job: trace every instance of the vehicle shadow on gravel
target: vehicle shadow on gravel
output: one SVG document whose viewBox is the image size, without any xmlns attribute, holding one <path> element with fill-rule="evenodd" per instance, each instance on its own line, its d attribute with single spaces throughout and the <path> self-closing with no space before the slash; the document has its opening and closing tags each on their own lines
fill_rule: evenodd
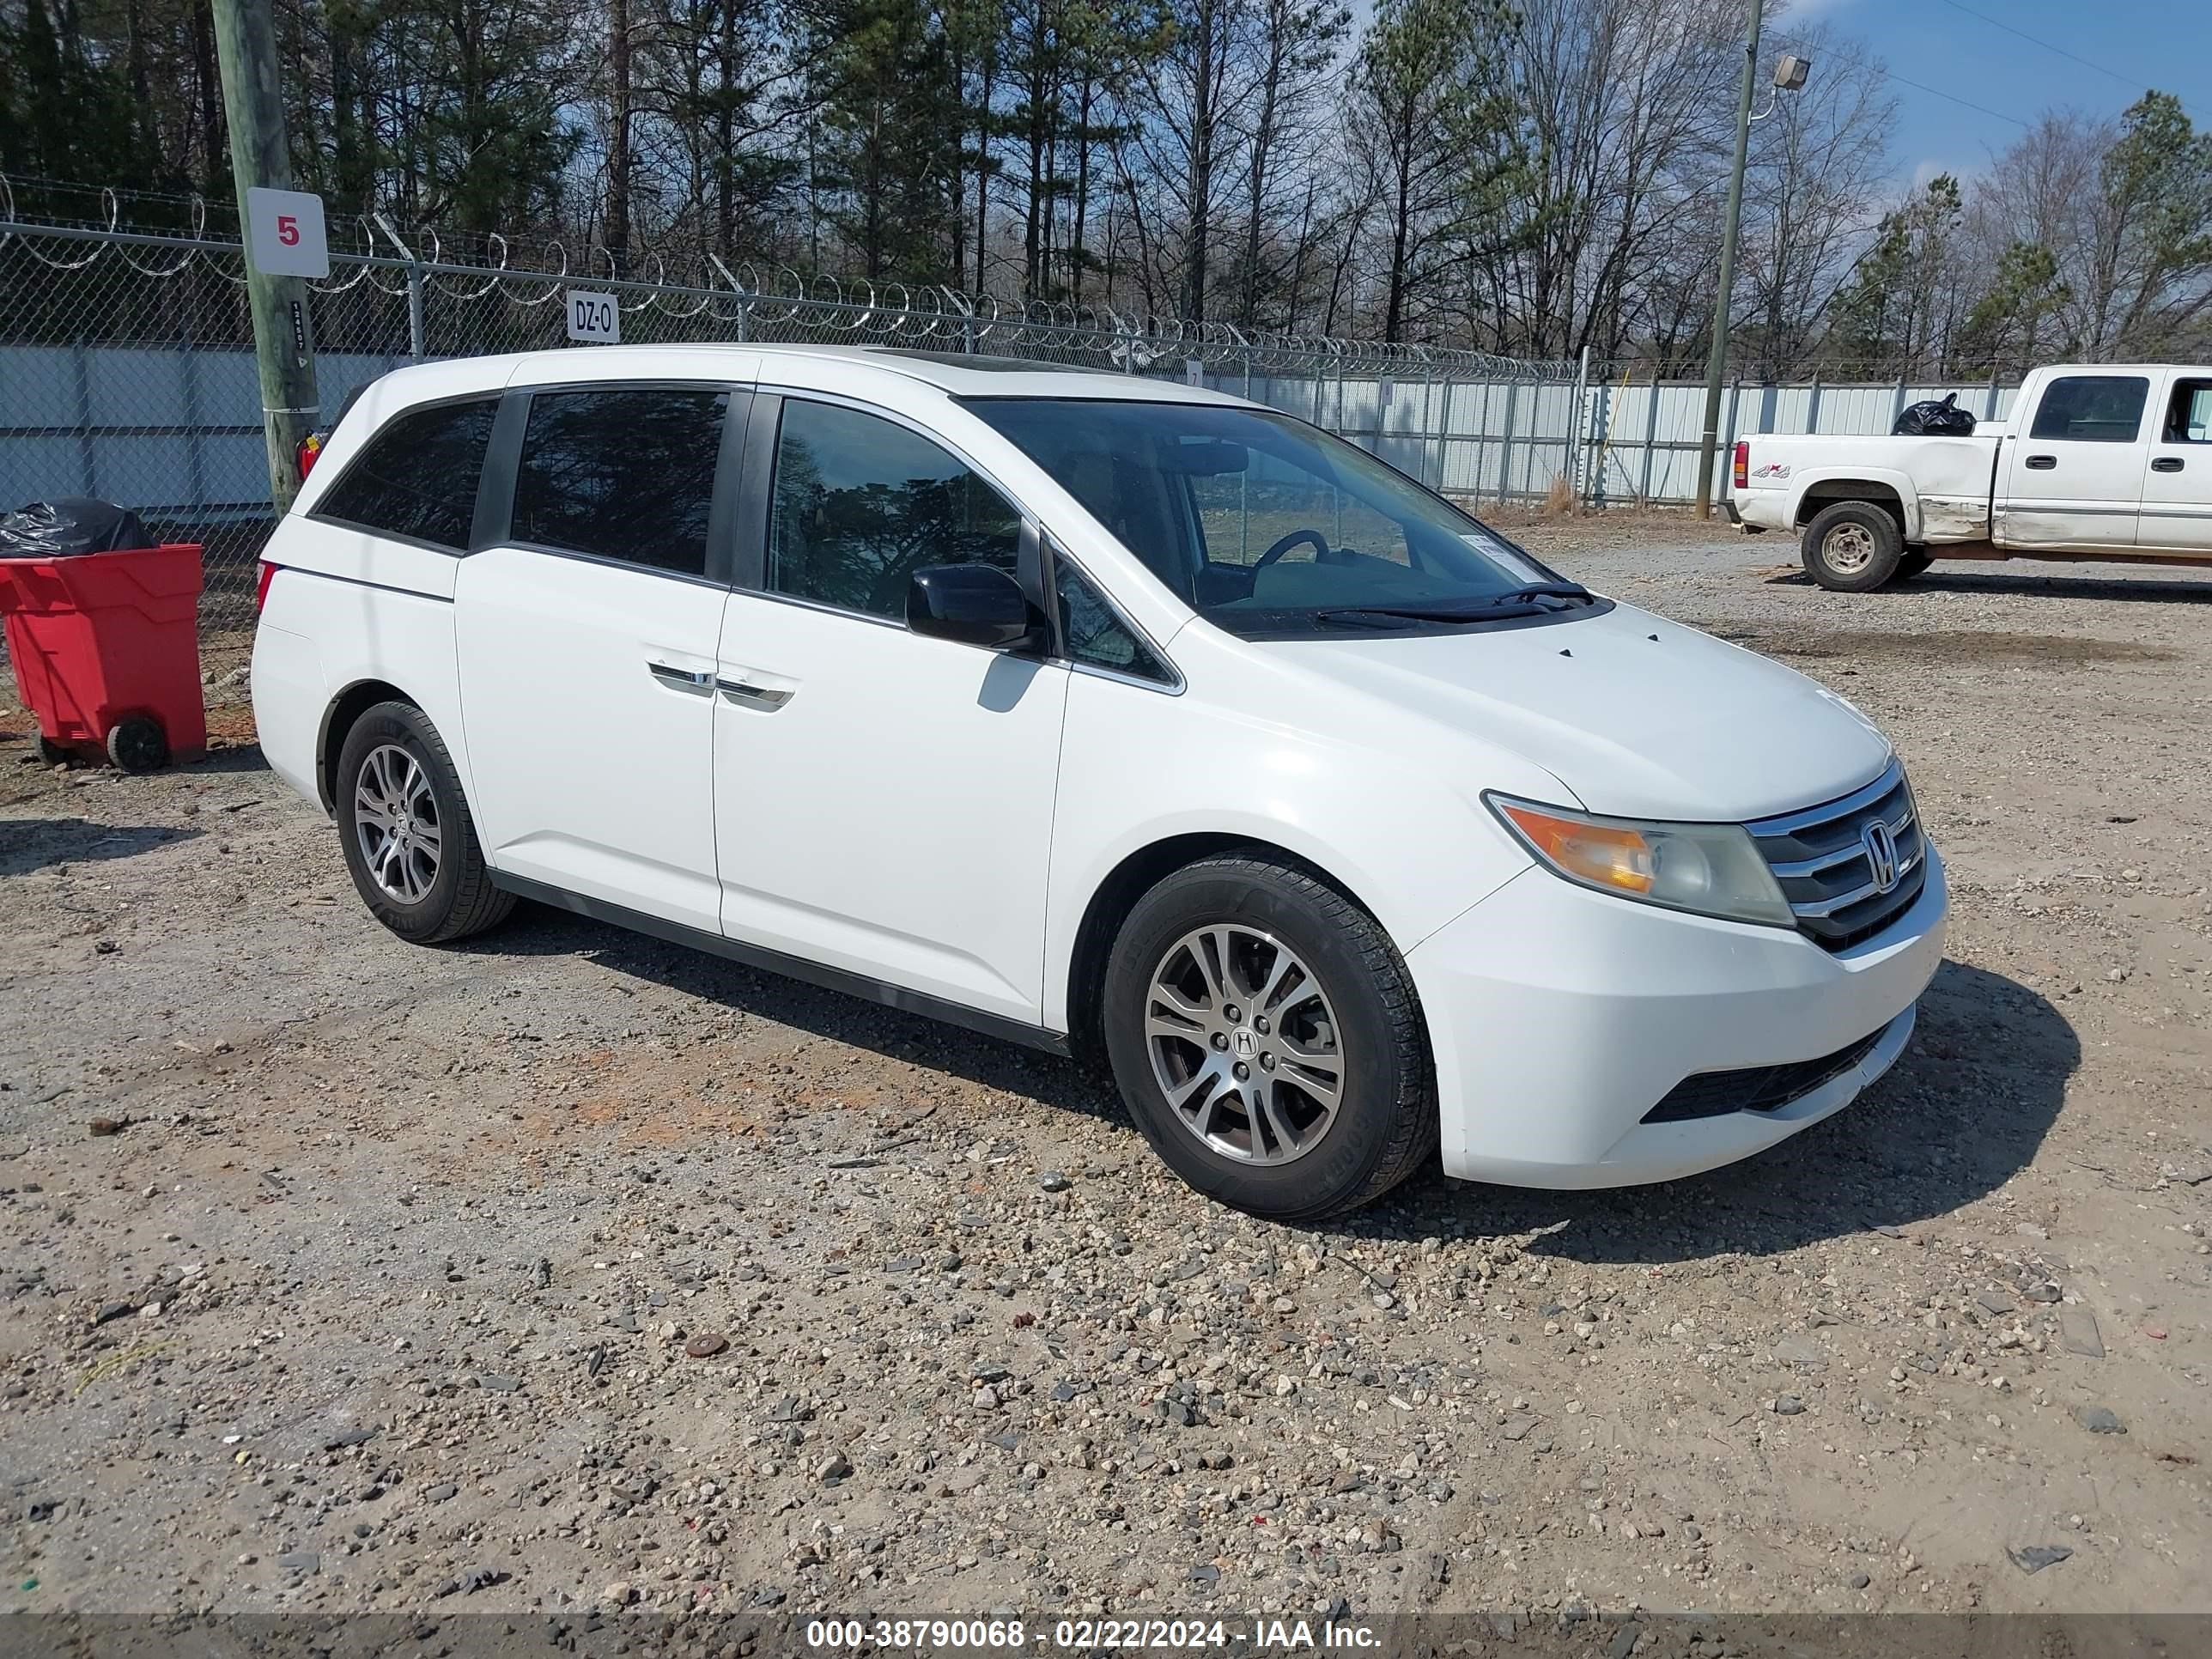
<svg viewBox="0 0 2212 1659">
<path fill-rule="evenodd" d="M 1901 1229 L 1943 1216 L 1994 1191 L 2031 1161 L 2063 1103 L 2067 1082 L 2081 1063 L 2080 1040 L 2057 1006 L 2002 974 L 1947 960 L 1921 1000 L 1916 1035 L 1895 1068 L 1847 1109 L 1765 1153 L 1720 1170 L 1661 1185 L 1590 1193 L 1546 1193 L 1449 1182 L 1436 1175 L 1411 1184 L 1382 1205 L 1347 1218 L 1334 1229 L 1349 1237 L 1404 1239 L 1449 1233 L 1534 1234 L 1530 1253 L 1595 1264 L 1663 1264 L 1723 1254 L 1770 1255 L 1883 1227 Z"/>
<path fill-rule="evenodd" d="M 1983 596 L 2045 595 L 2055 598 L 2153 603 L 2212 604 L 2212 580 L 2180 580 L 2148 576 L 2139 579 L 1969 572 L 1938 567 L 1883 591 L 1902 598 L 1921 590 Z M 1812 577 L 1799 570 L 1768 577 L 1765 585 L 1815 588 Z"/>
<path fill-rule="evenodd" d="M 175 826 L 136 826 L 106 824 L 77 818 L 0 818 L 0 878 L 15 877 L 53 866 L 126 859 L 162 844 L 198 838 L 204 831 Z"/>
<path fill-rule="evenodd" d="M 270 769 L 258 743 L 248 743 L 213 750 L 204 758 L 179 769 L 196 775 L 258 772 L 265 772 Z"/>
<path fill-rule="evenodd" d="M 1922 1000 L 1915 1037 L 1893 1070 L 1849 1108 L 1762 1155 L 1720 1170 L 1662 1185 L 1589 1193 L 1552 1193 L 1453 1182 L 1431 1170 L 1375 1205 L 1338 1220 L 1298 1229 L 1353 1240 L 1416 1241 L 1431 1236 L 1535 1235 L 1530 1252 L 1591 1263 L 1659 1264 L 1729 1253 L 1761 1255 L 1942 1216 L 1995 1190 L 2030 1162 L 2060 1109 L 2081 1052 L 2073 1027 L 2047 999 L 2001 974 L 1947 960 Z M 511 923 L 461 948 L 488 956 L 586 956 L 610 969 L 805 1032 L 1115 1124 L 1129 1136 L 1132 1157 L 1150 1156 L 1109 1082 L 1069 1061 L 537 905 L 524 905 Z"/>
<path fill-rule="evenodd" d="M 1048 1107 L 1119 1123 L 1131 1133 L 1133 1152 L 1147 1151 L 1110 1084 L 1066 1059 L 735 963 L 709 953 L 582 918 L 548 906 L 525 902 L 507 924 L 454 948 L 477 955 L 585 957 L 609 969 L 813 1036 L 934 1070 L 992 1089 L 1023 1094 Z"/>
</svg>

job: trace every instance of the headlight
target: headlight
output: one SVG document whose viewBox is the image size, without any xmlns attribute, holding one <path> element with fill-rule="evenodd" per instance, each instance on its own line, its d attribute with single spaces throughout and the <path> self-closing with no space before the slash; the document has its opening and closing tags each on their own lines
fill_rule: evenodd
<svg viewBox="0 0 2212 1659">
<path fill-rule="evenodd" d="M 1650 823 L 1591 816 L 1487 793 L 1482 798 L 1504 824 L 1544 866 L 1567 880 L 1620 896 L 1698 915 L 1792 928 L 1796 921 L 1765 859 L 1743 826 L 1730 824 Z"/>
</svg>

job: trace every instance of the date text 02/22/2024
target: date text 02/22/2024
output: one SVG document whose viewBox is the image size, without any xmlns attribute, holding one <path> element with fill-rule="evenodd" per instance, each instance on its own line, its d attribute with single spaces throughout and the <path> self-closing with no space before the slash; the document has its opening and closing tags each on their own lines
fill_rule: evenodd
<svg viewBox="0 0 2212 1659">
<path fill-rule="evenodd" d="M 1373 1650 L 1382 1644 L 1379 1633 L 1358 1623 L 1255 1616 L 1249 1620 L 1097 1618 L 1062 1619 L 1045 1628 L 1018 1619 L 811 1620 L 804 1628 L 806 1645 L 814 1650 L 936 1649 L 1013 1652 L 1033 1647 L 1088 1652 L 1096 1650 L 1196 1651 L 1233 1648 L 1253 1653 Z"/>
</svg>

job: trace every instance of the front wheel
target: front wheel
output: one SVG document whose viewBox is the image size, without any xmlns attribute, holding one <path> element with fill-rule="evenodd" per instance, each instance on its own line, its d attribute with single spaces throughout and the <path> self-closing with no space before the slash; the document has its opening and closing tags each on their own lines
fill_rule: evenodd
<svg viewBox="0 0 2212 1659">
<path fill-rule="evenodd" d="M 1311 1220 L 1351 1210 L 1388 1192 L 1434 1154 L 1438 1127 L 1432 1069 L 1419 1005 L 1401 957 L 1374 918 L 1316 876 L 1258 848 L 1205 859 L 1168 875 L 1138 902 L 1120 932 L 1109 962 L 1103 1012 L 1108 1054 L 1121 1094 L 1155 1150 L 1189 1185 L 1224 1203 L 1273 1220 Z"/>
<path fill-rule="evenodd" d="M 1821 586 L 1833 592 L 1864 592 L 1881 587 L 1896 575 L 1903 554 L 1902 533 L 1897 520 L 1883 508 L 1865 501 L 1843 501 L 1823 509 L 1804 527 L 1802 557 L 1807 572 Z"/>
<path fill-rule="evenodd" d="M 412 943 L 432 944 L 458 939 L 496 924 L 513 908 L 514 897 L 493 886 L 452 759 L 434 726 L 419 708 L 389 701 L 369 708 L 351 727 L 340 753 L 335 801 L 345 862 L 366 904 L 387 928 Z"/>
</svg>

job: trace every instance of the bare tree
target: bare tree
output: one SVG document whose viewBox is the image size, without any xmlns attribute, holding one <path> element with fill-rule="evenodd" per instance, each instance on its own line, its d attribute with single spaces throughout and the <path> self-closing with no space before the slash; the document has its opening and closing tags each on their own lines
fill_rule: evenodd
<svg viewBox="0 0 2212 1659">
<path fill-rule="evenodd" d="M 1338 0 L 1254 0 L 1247 51 L 1253 89 L 1243 123 L 1244 230 L 1240 270 L 1240 319 L 1249 325 L 1259 324 L 1262 301 L 1279 298 L 1283 266 L 1302 267 L 1311 218 L 1311 172 L 1322 137 L 1328 129 L 1339 47 L 1351 27 L 1351 11 Z M 1292 223 L 1282 208 L 1291 189 L 1304 185 L 1308 210 Z"/>
<path fill-rule="evenodd" d="M 1885 91 L 1881 68 L 1816 33 L 1776 43 L 1814 59 L 1823 69 L 1803 92 L 1776 100 L 1771 116 L 1755 126 L 1743 205 L 1743 270 L 1751 326 L 1738 332 L 1748 348 L 1746 358 L 1768 376 L 1779 378 L 1804 359 L 1820 337 L 1829 307 L 1880 215 L 1890 165 L 1886 139 L 1896 103 Z"/>
<path fill-rule="evenodd" d="M 1170 27 L 1162 48 L 1136 66 L 1129 84 L 1132 141 L 1126 167 L 1132 180 L 1139 180 L 1139 201 L 1151 206 L 1160 223 L 1148 240 L 1153 259 L 1166 261 L 1154 274 L 1162 285 L 1172 287 L 1183 315 L 1203 319 L 1211 305 L 1211 261 L 1220 231 L 1219 206 L 1224 180 L 1234 173 L 1237 157 L 1237 119 L 1250 89 L 1234 73 L 1250 0 L 1170 0 L 1165 9 Z"/>
</svg>

